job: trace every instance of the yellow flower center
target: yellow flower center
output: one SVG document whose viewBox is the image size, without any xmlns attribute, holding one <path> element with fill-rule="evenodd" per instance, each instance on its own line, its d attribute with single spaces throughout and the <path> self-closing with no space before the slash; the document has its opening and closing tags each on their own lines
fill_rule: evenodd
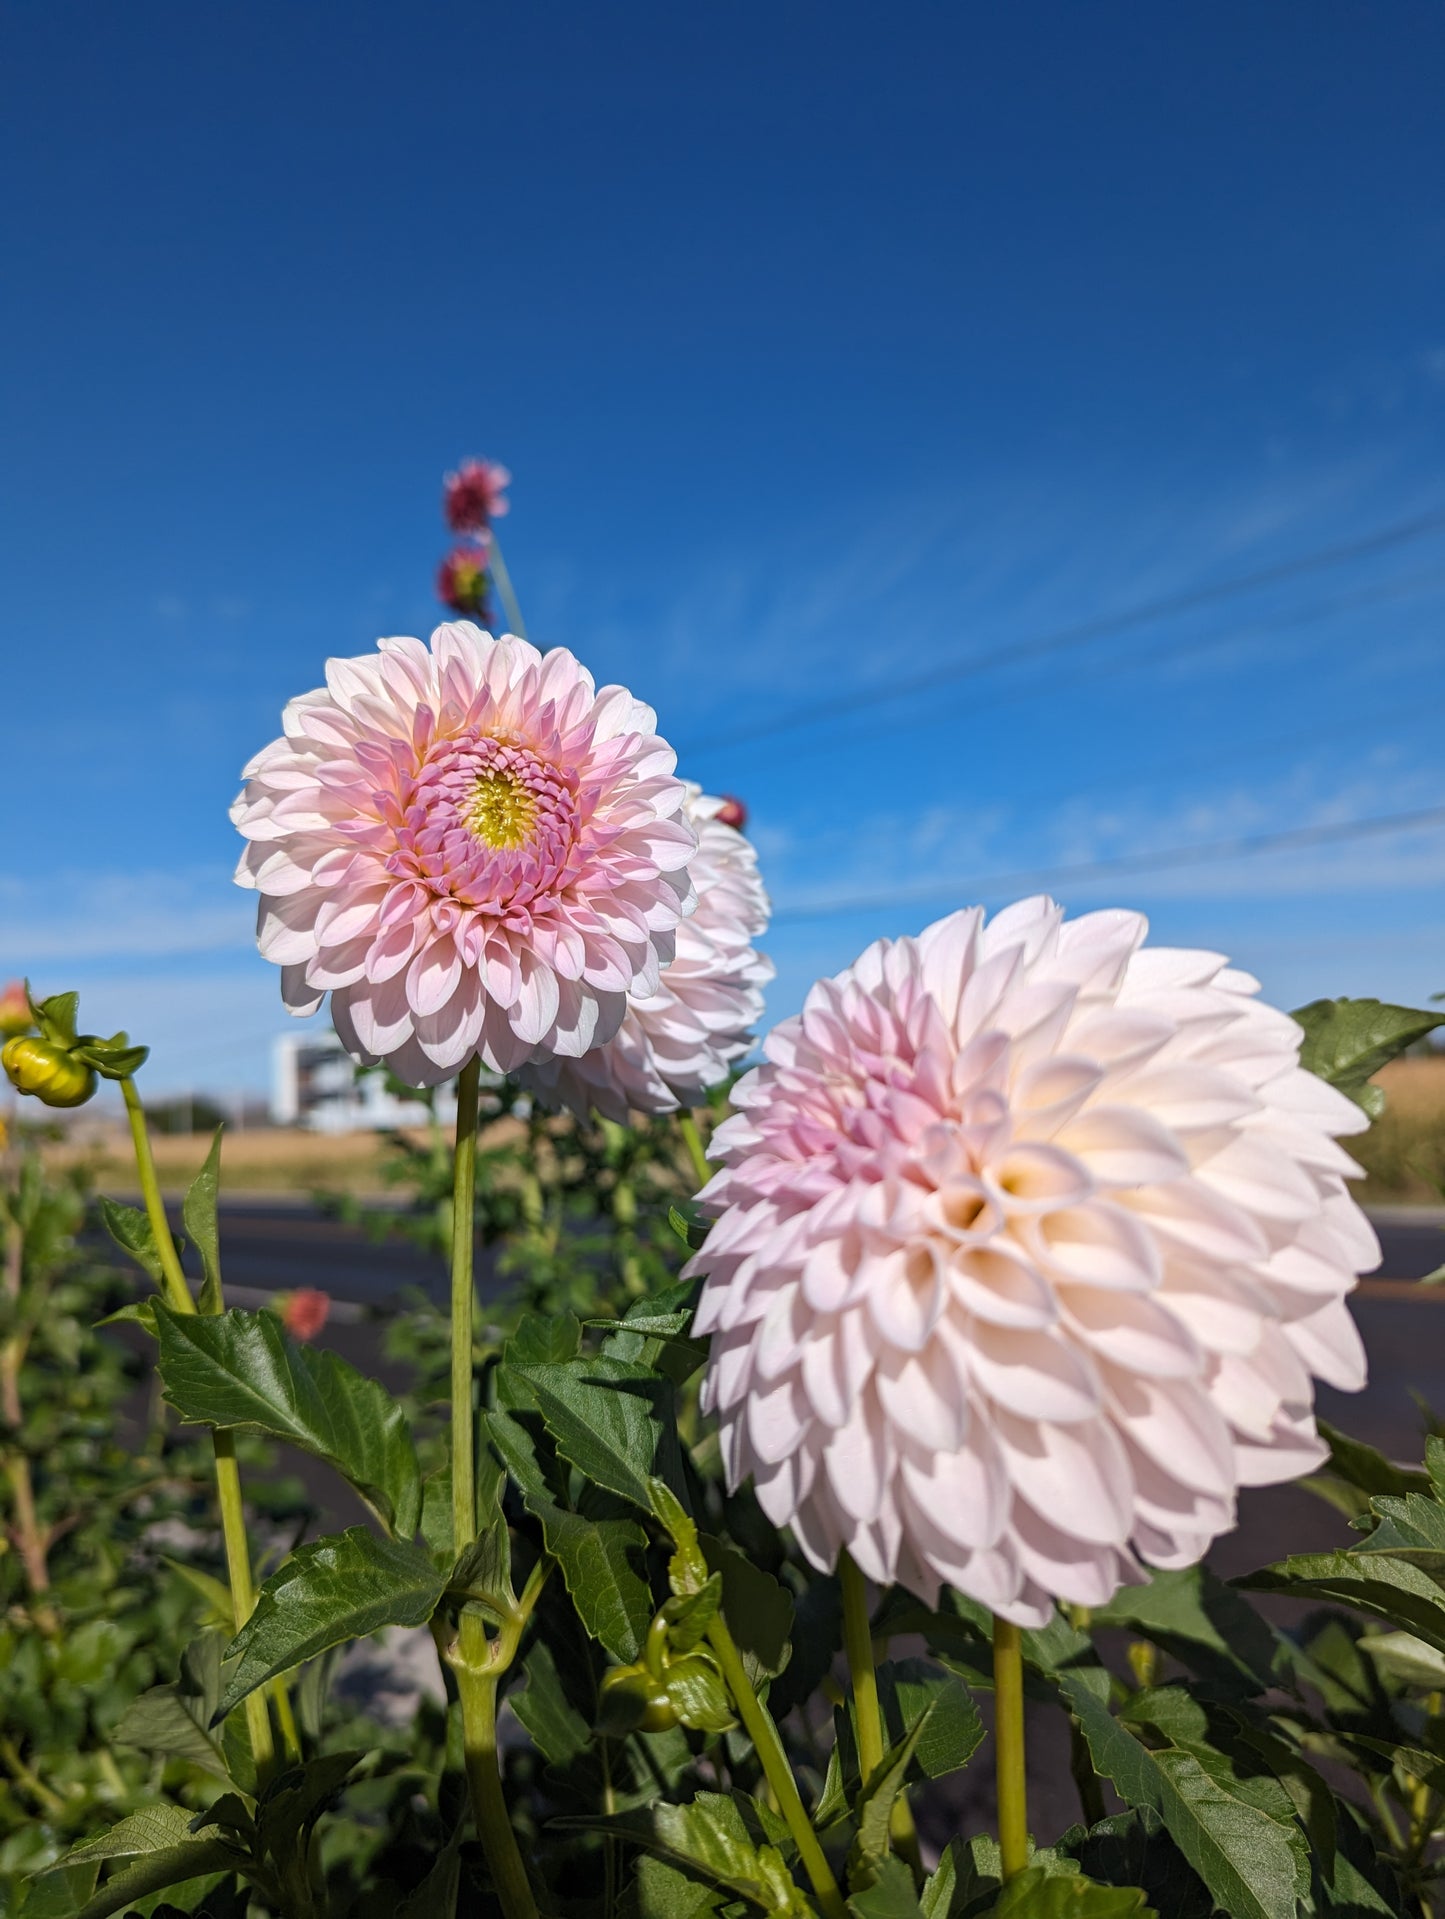
<svg viewBox="0 0 1445 1919">
<path fill-rule="evenodd" d="M 536 824 L 537 804 L 533 792 L 514 774 L 506 770 L 483 773 L 477 780 L 465 816 L 467 827 L 479 839 L 493 849 L 514 849 L 523 845 L 531 835 Z"/>
</svg>

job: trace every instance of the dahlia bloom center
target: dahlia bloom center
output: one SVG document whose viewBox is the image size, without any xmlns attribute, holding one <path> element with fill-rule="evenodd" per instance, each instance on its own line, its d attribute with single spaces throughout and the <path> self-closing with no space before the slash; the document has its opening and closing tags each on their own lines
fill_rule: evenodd
<svg viewBox="0 0 1445 1919">
<path fill-rule="evenodd" d="M 432 891 L 484 911 L 505 912 L 527 905 L 567 884 L 582 835 L 577 773 L 557 766 L 529 746 L 477 730 L 441 743 L 407 782 L 400 797 L 394 847 L 385 864 L 395 876 L 422 880 Z"/>
</svg>

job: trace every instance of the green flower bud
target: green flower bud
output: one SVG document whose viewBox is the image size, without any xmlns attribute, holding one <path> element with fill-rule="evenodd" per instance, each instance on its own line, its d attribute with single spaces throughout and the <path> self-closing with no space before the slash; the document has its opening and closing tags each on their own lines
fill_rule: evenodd
<svg viewBox="0 0 1445 1919">
<path fill-rule="evenodd" d="M 0 1064 L 11 1083 L 19 1092 L 37 1097 L 46 1105 L 57 1108 L 77 1107 L 88 1101 L 97 1089 L 97 1076 L 92 1067 L 73 1058 L 66 1049 L 50 1041 L 36 1037 L 13 1037 L 0 1050 Z"/>
<path fill-rule="evenodd" d="M 624 1736 L 632 1731 L 659 1732 L 671 1730 L 679 1724 L 679 1718 L 669 1699 L 664 1685 L 641 1664 L 614 1668 L 604 1676 L 599 1689 L 599 1729 L 614 1736 Z"/>
</svg>

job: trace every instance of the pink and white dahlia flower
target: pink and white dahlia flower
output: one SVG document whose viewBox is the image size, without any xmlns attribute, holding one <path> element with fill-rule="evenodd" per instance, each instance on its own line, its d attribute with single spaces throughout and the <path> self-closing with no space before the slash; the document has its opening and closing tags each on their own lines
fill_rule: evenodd
<svg viewBox="0 0 1445 1919">
<path fill-rule="evenodd" d="M 428 648 L 415 638 L 382 639 L 377 654 L 328 662 L 326 687 L 292 700 L 284 715 L 285 735 L 252 760 L 231 816 L 249 842 L 235 877 L 261 894 L 257 937 L 263 955 L 281 966 L 283 999 L 295 1014 L 312 1013 L 330 990 L 334 1023 L 347 1048 L 367 1064 L 383 1061 L 412 1086 L 439 1083 L 477 1056 L 498 1072 L 555 1054 L 577 1056 L 613 1037 L 633 996 L 654 994 L 692 897 L 687 867 L 696 846 L 671 748 L 655 734 L 655 714 L 618 685 L 601 689 L 573 656 L 459 623 L 438 627 Z"/>
<path fill-rule="evenodd" d="M 1036 897 L 985 921 L 981 908 L 953 914 L 915 938 L 877 942 L 768 1038 L 765 1063 L 740 1081 L 712 1149 L 724 1164 L 703 1195 L 717 1222 L 688 1270 L 707 1274 L 695 1328 L 713 1336 L 703 1404 L 718 1416 L 729 1484 L 753 1476 L 762 1507 L 824 1569 L 846 1548 L 870 1578 L 902 1584 L 931 1603 L 945 1582 L 1020 1625 L 1042 1624 L 1056 1599 L 1094 1606 L 1141 1577 L 1139 1558 L 1167 1568 L 1192 1564 L 1234 1522 L 1237 1487 L 1289 1479 L 1319 1462 L 1311 1374 L 1346 1389 L 1364 1383 L 1364 1355 L 1344 1298 L 1380 1249 L 1343 1183 L 1356 1169 L 1334 1138 L 1366 1126 L 1360 1109 L 1298 1065 L 1299 1027 L 1253 997 L 1258 984 L 1213 953 L 1144 947 L 1145 919 L 1115 910 L 1067 921 L 1054 902 Z"/>
<path fill-rule="evenodd" d="M 763 1009 L 763 988 L 773 975 L 773 965 L 752 946 L 766 929 L 770 910 L 751 843 L 725 821 L 727 803 L 689 782 L 686 815 L 698 835 L 698 847 L 689 869 L 697 900 L 696 910 L 677 930 L 675 955 L 651 993 L 632 997 L 614 1038 L 577 1059 L 555 1056 L 524 1069 L 521 1078 L 547 1102 L 565 1105 L 583 1117 L 592 1109 L 621 1122 L 631 1112 L 662 1113 L 698 1103 L 750 1049 Z"/>
</svg>

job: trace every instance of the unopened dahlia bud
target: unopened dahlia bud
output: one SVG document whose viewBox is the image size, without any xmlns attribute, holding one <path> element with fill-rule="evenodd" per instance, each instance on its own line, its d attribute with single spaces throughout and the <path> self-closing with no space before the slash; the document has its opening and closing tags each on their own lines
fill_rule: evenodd
<svg viewBox="0 0 1445 1919">
<path fill-rule="evenodd" d="M 731 795 L 723 795 L 714 817 L 720 823 L 741 832 L 745 830 L 748 817 L 748 809 L 740 799 Z"/>
<path fill-rule="evenodd" d="M 0 993 L 0 1038 L 9 1039 L 31 1032 L 35 1023 L 27 990 L 22 981 L 10 981 Z"/>
<path fill-rule="evenodd" d="M 443 507 L 446 522 L 455 532 L 483 532 L 493 519 L 504 516 L 509 509 L 504 491 L 511 481 L 509 469 L 492 462 L 470 459 L 445 477 Z"/>
<path fill-rule="evenodd" d="M 489 583 L 484 549 L 475 546 L 458 547 L 445 558 L 438 569 L 436 589 L 440 602 L 458 612 L 486 619 L 489 613 L 488 591 Z"/>
<path fill-rule="evenodd" d="M 8 1040 L 0 1051 L 0 1062 L 8 1079 L 19 1092 L 39 1098 L 46 1105 L 57 1108 L 73 1108 L 88 1102 L 97 1088 L 97 1075 L 92 1067 L 73 1058 L 65 1048 L 42 1038 L 18 1036 Z"/>
</svg>

